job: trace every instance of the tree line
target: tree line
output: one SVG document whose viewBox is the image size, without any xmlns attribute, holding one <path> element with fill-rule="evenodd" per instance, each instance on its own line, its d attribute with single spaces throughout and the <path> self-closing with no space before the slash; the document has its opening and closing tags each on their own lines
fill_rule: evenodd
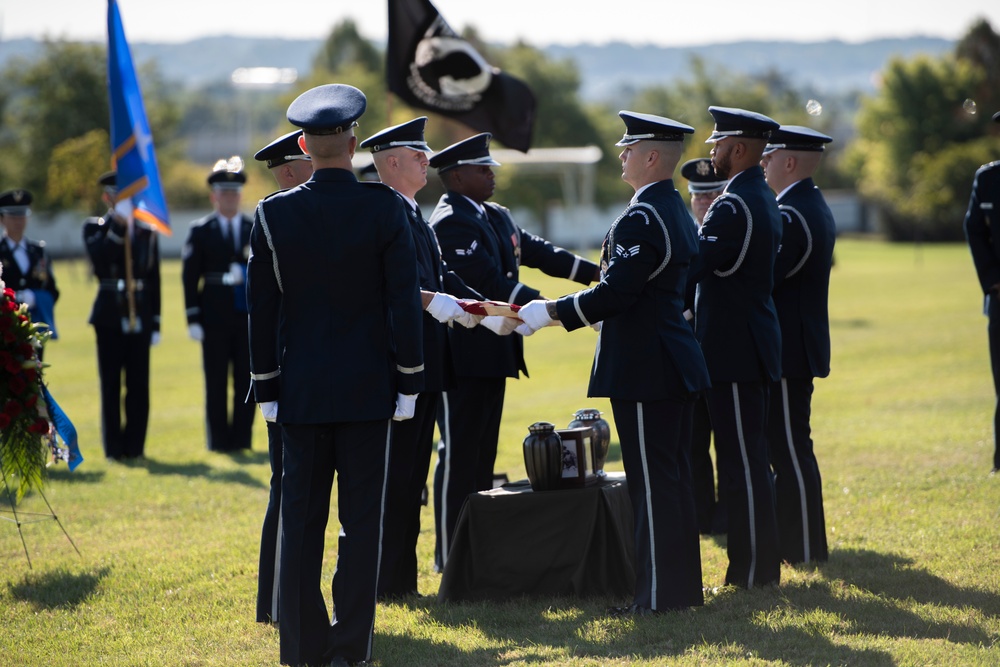
<svg viewBox="0 0 1000 667">
<path fill-rule="evenodd" d="M 896 240 L 959 240 L 974 172 L 979 165 L 1000 158 L 1000 126 L 989 120 L 1000 107 L 1000 37 L 986 20 L 978 20 L 948 54 L 891 60 L 881 73 L 877 92 L 825 102 L 816 90 L 791 84 L 779 71 L 769 71 L 746 77 L 693 57 L 687 77 L 678 81 L 622 92 L 617 98 L 589 104 L 580 98 L 581 76 L 573 61 L 553 59 L 523 41 L 504 47 L 485 44 L 473 27 L 462 32 L 489 62 L 526 82 L 535 91 L 538 103 L 533 147 L 599 146 L 603 152 L 596 182 L 596 203 L 609 206 L 623 198 L 616 142 L 624 131 L 617 110 L 630 109 L 666 115 L 696 127 L 696 135 L 687 145 L 685 159 L 707 155 L 711 146 L 701 143 L 713 127 L 708 105 L 743 107 L 764 113 L 784 124 L 807 125 L 836 137 L 816 181 L 824 188 L 850 188 L 880 207 L 888 236 Z M 35 193 L 37 210 L 100 212 L 100 196 L 95 179 L 110 165 L 105 45 L 47 39 L 40 59 L 10 61 L 0 75 L 0 188 L 25 187 Z M 472 133 L 452 120 L 408 108 L 385 92 L 384 51 L 360 34 L 351 20 L 336 24 L 318 52 L 310 72 L 282 92 L 241 93 L 227 82 L 192 90 L 165 81 L 153 64 L 144 64 L 139 73 L 168 202 L 173 209 L 205 207 L 207 165 L 188 158 L 195 134 L 231 128 L 241 106 L 257 146 L 290 129 L 283 110 L 299 93 L 315 85 L 334 81 L 352 84 L 368 93 L 369 104 L 358 134 L 362 137 L 419 115 L 431 115 L 426 138 L 438 150 Z M 507 205 L 542 211 L 562 194 L 558 179 L 500 168 L 496 198 Z M 250 173 L 247 201 L 273 190 L 273 180 L 245 154 Z M 431 204 L 441 192 L 433 178 L 420 197 Z"/>
</svg>

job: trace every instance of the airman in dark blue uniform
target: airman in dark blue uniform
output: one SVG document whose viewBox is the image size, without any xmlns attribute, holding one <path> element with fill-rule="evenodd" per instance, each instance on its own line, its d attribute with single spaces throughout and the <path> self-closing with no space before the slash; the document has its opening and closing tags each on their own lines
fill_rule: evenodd
<svg viewBox="0 0 1000 667">
<path fill-rule="evenodd" d="M 252 234 L 247 286 L 254 396 L 266 418 L 282 425 L 281 554 L 279 561 L 279 609 L 280 661 L 289 665 L 349 664 L 371 658 L 391 419 L 412 417 L 416 395 L 423 389 L 422 312 L 413 241 L 401 199 L 384 184 L 358 182 L 350 166 L 357 143 L 353 128 L 367 105 L 362 91 L 347 85 L 329 84 L 304 92 L 288 107 L 287 120 L 305 131 L 300 145 L 313 159 L 314 175 L 301 186 L 269 195 L 258 205 Z M 335 473 L 338 479 L 338 509 L 341 531 L 332 588 L 334 607 L 332 626 L 320 583 L 331 490 Z"/>
<path fill-rule="evenodd" d="M 992 229 L 1000 220 L 1000 160 L 982 166 L 975 174 L 971 196 L 964 222 L 964 228 L 980 284 L 985 297 L 984 312 L 988 317 L 988 337 L 993 376 L 997 401 L 994 416 L 994 449 L 992 475 L 1000 471 L 1000 235 Z M 993 122 L 1000 122 L 1000 111 L 993 116 Z"/>
<path fill-rule="evenodd" d="M 275 422 L 267 421 L 268 450 L 271 473 L 269 484 L 269 497 L 262 528 L 258 575 L 258 583 L 256 607 L 256 621 L 263 623 L 275 623 L 279 622 L 278 605 L 278 574 L 277 563 L 280 558 L 280 520 L 282 456 L 281 425 Z M 282 190 L 294 187 L 308 180 L 312 174 L 312 162 L 310 156 L 304 154 L 298 142 L 302 130 L 296 130 L 274 140 L 254 155 L 255 160 L 264 162 Z"/>
<path fill-rule="evenodd" d="M 0 194 L 0 226 L 3 230 L 3 236 L 0 240 L 0 263 L 3 267 L 3 279 L 7 287 L 15 291 L 17 301 L 27 304 L 32 322 L 48 324 L 52 340 L 58 337 L 55 327 L 54 306 L 59 296 L 53 272 L 51 259 L 45 247 L 45 242 L 33 240 L 24 236 L 33 197 L 29 190 L 15 189 Z M 36 352 L 40 361 L 43 357 L 43 349 Z"/>
<path fill-rule="evenodd" d="M 99 178 L 109 210 L 103 218 L 87 218 L 83 228 L 83 239 L 99 287 L 89 320 L 95 331 L 101 394 L 102 433 L 105 456 L 110 459 L 125 459 L 143 456 L 150 406 L 150 347 L 159 342 L 161 309 L 160 264 L 157 233 L 148 227 L 127 219 L 128 212 L 115 210 L 117 172 L 108 172 Z M 124 425 L 122 421 L 122 375 L 125 382 Z"/>
<path fill-rule="evenodd" d="M 393 599 L 417 594 L 418 565 L 416 551 L 420 528 L 420 514 L 433 446 L 434 427 L 442 392 L 455 386 L 454 371 L 448 339 L 447 316 L 439 321 L 438 304 L 453 299 L 450 295 L 481 301 L 483 296 L 467 286 L 443 261 L 436 236 L 424 219 L 414 196 L 425 185 L 430 148 L 423 137 L 427 119 L 426 115 L 383 130 L 361 142 L 361 148 L 371 150 L 381 182 L 393 188 L 404 202 L 414 243 L 421 291 L 432 298 L 422 319 L 425 385 L 417 400 L 413 418 L 394 424 L 390 456 L 382 560 L 379 576 L 378 592 L 380 599 Z M 480 320 L 460 309 L 465 325 L 475 326 Z M 492 318 L 517 323 L 512 318 Z"/>
<path fill-rule="evenodd" d="M 715 130 L 707 141 L 714 144 L 711 154 L 716 173 L 729 180 L 724 193 L 711 204 L 699 235 L 699 256 L 692 269 L 693 279 L 698 283 L 695 304 L 695 331 L 705 356 L 712 382 L 708 397 L 717 450 L 722 463 L 728 504 L 727 552 L 730 560 L 724 582 L 745 588 L 779 582 L 780 566 L 772 475 L 768 458 L 766 431 L 769 385 L 781 378 L 781 334 L 772 296 L 774 263 L 781 238 L 781 218 L 773 194 L 768 188 L 759 164 L 769 134 L 779 125 L 767 116 L 745 110 L 712 106 L 708 108 L 715 120 Z"/>
<path fill-rule="evenodd" d="M 633 605 L 612 612 L 642 614 L 703 605 L 700 545 L 690 470 L 690 423 L 693 398 L 709 386 L 708 370 L 693 331 L 683 314 L 689 264 L 698 252 L 697 231 L 671 178 L 683 152 L 683 138 L 694 128 L 660 116 L 621 110 L 627 131 L 621 141 L 622 178 L 636 190 L 631 202 L 606 235 L 601 254 L 602 278 L 597 286 L 553 301 L 531 301 L 519 311 L 522 319 L 533 331 L 558 320 L 568 331 L 601 323 L 588 396 L 610 397 L 632 504 L 635 530 L 636 586 Z"/>
<path fill-rule="evenodd" d="M 182 250 L 182 278 L 189 338 L 201 342 L 205 385 L 205 402 L 208 448 L 213 451 L 227 452 L 250 449 L 255 408 L 246 400 L 250 385 L 245 277 L 252 221 L 244 217 L 239 210 L 242 187 L 246 180 L 241 158 L 218 161 L 207 179 L 216 211 L 193 223 Z M 228 398 L 230 376 L 232 381 L 232 404 Z"/>
<path fill-rule="evenodd" d="M 827 560 L 828 554 L 820 472 L 812 441 L 810 422 L 814 378 L 828 376 L 830 371 L 830 343 L 828 305 L 829 282 L 836 234 L 835 220 L 812 176 L 818 168 L 825 146 L 833 138 L 809 128 L 798 126 L 782 126 L 772 133 L 761 162 L 767 183 L 776 193 L 783 224 L 781 247 L 775 261 L 773 298 L 781 329 L 782 347 L 782 379 L 771 384 L 768 436 L 770 458 L 775 477 L 775 493 L 781 560 L 792 563 Z"/>
<path fill-rule="evenodd" d="M 722 534 L 726 533 L 727 513 L 724 488 L 721 484 L 723 477 L 720 467 L 721 463 L 717 453 L 714 467 L 710 453 L 712 437 L 711 422 L 706 395 L 702 394 L 694 401 L 692 420 L 691 453 L 692 476 L 699 531 L 704 534 Z M 680 173 L 688 181 L 688 190 L 691 197 L 691 208 L 697 227 L 701 226 L 710 204 L 723 192 L 727 181 L 716 174 L 710 158 L 694 158 L 681 165 Z M 693 319 L 695 283 L 688 282 L 686 299 L 686 317 Z M 719 482 L 718 491 L 716 484 L 717 478 Z"/>
<path fill-rule="evenodd" d="M 521 305 L 539 297 L 538 291 L 518 281 L 520 265 L 535 267 L 552 276 L 566 278 L 586 285 L 599 278 L 599 266 L 522 230 L 515 223 L 508 209 L 490 201 L 495 185 L 492 167 L 500 164 L 489 154 L 490 133 L 482 133 L 452 145 L 432 157 L 429 165 L 437 170 L 446 189 L 429 221 L 439 240 L 444 260 L 467 284 L 488 299 Z M 450 340 L 457 378 L 456 390 L 445 392 L 439 422 L 442 438 L 435 475 L 434 507 L 437 529 L 436 564 L 443 569 L 458 516 L 468 494 L 492 488 L 506 378 L 527 372 L 523 354 L 523 342 L 519 336 L 497 336 L 479 326 L 473 330 L 452 329 Z"/>
</svg>

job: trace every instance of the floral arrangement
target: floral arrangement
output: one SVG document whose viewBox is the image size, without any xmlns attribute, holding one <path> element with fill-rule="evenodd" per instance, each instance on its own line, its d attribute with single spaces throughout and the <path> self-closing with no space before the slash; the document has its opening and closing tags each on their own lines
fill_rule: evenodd
<svg viewBox="0 0 1000 667">
<path fill-rule="evenodd" d="M 36 354 L 49 335 L 46 324 L 32 322 L 25 304 L 19 304 L 15 298 L 15 292 L 4 285 L 0 266 L 0 391 L 0 466 L 7 481 L 14 475 L 17 479 L 17 497 L 19 501 L 30 488 L 41 490 L 48 449 L 56 454 L 54 430 L 49 416 L 42 379 L 42 365 Z"/>
</svg>

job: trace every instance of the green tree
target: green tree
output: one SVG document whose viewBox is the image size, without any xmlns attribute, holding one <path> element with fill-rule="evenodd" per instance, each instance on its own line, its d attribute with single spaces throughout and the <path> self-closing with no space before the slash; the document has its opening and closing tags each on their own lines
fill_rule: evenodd
<svg viewBox="0 0 1000 667">
<path fill-rule="evenodd" d="M 963 104 L 981 84 L 984 76 L 982 69 L 968 61 L 949 56 L 937 58 L 922 56 L 910 60 L 894 59 L 882 75 L 882 84 L 878 94 L 863 101 L 857 122 L 859 137 L 853 146 L 851 161 L 858 169 L 858 190 L 866 197 L 882 206 L 888 233 L 894 239 L 956 240 L 961 238 L 960 218 L 939 202 L 941 184 L 932 180 L 942 176 L 934 165 L 940 153 L 955 146 L 982 137 L 981 123 Z M 954 176 L 971 181 L 972 171 Z M 949 158 L 951 162 L 960 161 L 954 152 Z"/>
<path fill-rule="evenodd" d="M 17 60 L 10 63 L 0 75 L 0 124 L 5 129 L 0 135 L 0 173 L 7 183 L 31 190 L 37 196 L 35 207 L 43 211 L 58 206 L 90 207 L 98 175 L 109 168 L 108 154 L 93 149 L 94 131 L 101 130 L 107 138 L 109 122 L 106 52 L 105 46 L 62 41 L 45 41 L 41 58 L 31 61 Z M 159 150 L 165 136 L 169 137 L 178 117 L 167 90 L 151 67 L 140 71 L 149 122 Z M 74 172 L 91 174 L 91 190 L 82 201 L 72 202 L 71 192 L 80 191 L 79 183 L 49 185 L 50 175 L 66 175 L 65 162 L 73 146 L 88 148 L 78 156 L 80 163 L 74 167 Z M 55 154 L 61 165 L 53 171 L 49 166 Z M 170 154 L 169 150 L 158 153 L 160 159 Z"/>
<path fill-rule="evenodd" d="M 340 22 L 333 28 L 314 60 L 314 69 L 320 69 L 329 72 L 338 72 L 343 66 L 358 65 L 370 71 L 378 71 L 382 66 L 383 58 L 381 52 L 366 39 L 360 35 L 353 20 L 348 19 Z"/>
</svg>

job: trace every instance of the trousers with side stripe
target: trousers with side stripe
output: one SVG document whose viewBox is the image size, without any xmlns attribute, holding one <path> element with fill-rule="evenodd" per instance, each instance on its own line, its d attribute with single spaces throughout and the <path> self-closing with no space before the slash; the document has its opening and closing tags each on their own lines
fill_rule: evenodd
<svg viewBox="0 0 1000 667">
<path fill-rule="evenodd" d="M 814 386 L 812 379 L 783 378 L 780 382 L 772 383 L 768 427 L 768 439 L 770 459 L 775 476 L 775 497 L 781 559 L 792 563 L 827 560 L 828 553 L 820 471 L 814 452 L 810 423 L 811 402 Z"/>
<path fill-rule="evenodd" d="M 700 545 L 690 467 L 690 438 L 692 402 L 680 399 L 637 402 L 612 398 L 611 403 L 622 452 L 622 458 L 633 510 L 636 576 L 634 603 L 640 607 L 656 610 L 671 610 L 703 605 Z"/>
<path fill-rule="evenodd" d="M 335 656 L 353 662 L 370 659 L 373 638 L 389 444 L 391 429 L 389 420 L 324 424 L 282 425 L 283 459 L 281 498 L 281 557 L 279 563 L 279 628 L 281 665 L 326 665 Z M 334 610 L 332 626 L 321 585 L 324 548 L 334 474 L 338 481 L 338 512 L 341 528 L 332 588 Z"/>
<path fill-rule="evenodd" d="M 780 581 L 780 563 L 773 480 L 769 460 L 766 433 L 769 393 L 768 382 L 715 383 L 708 393 L 709 406 L 718 455 L 721 459 L 728 504 L 728 527 L 727 550 L 729 562 L 725 579 L 726 584 L 746 588 L 776 583 Z"/>
<path fill-rule="evenodd" d="M 434 508 L 436 531 L 435 563 L 439 570 L 443 571 L 461 509 L 470 494 L 492 488 L 493 476 L 507 378 L 458 377 L 458 388 L 443 393 L 438 418 L 441 437 L 434 477 Z"/>
<path fill-rule="evenodd" d="M 383 554 L 378 585 L 379 598 L 396 598 L 418 594 L 418 561 L 416 552 L 420 531 L 421 498 L 426 484 L 433 447 L 434 428 L 441 396 L 440 392 L 421 392 L 417 398 L 413 418 L 394 423 L 389 463 L 383 543 Z"/>
<path fill-rule="evenodd" d="M 282 426 L 274 422 L 267 422 L 268 451 L 271 473 L 269 481 L 269 496 L 261 533 L 256 610 L 256 621 L 261 623 L 278 622 L 278 563 L 280 559 L 280 543 L 281 527 L 280 518 L 282 463 Z"/>
</svg>

